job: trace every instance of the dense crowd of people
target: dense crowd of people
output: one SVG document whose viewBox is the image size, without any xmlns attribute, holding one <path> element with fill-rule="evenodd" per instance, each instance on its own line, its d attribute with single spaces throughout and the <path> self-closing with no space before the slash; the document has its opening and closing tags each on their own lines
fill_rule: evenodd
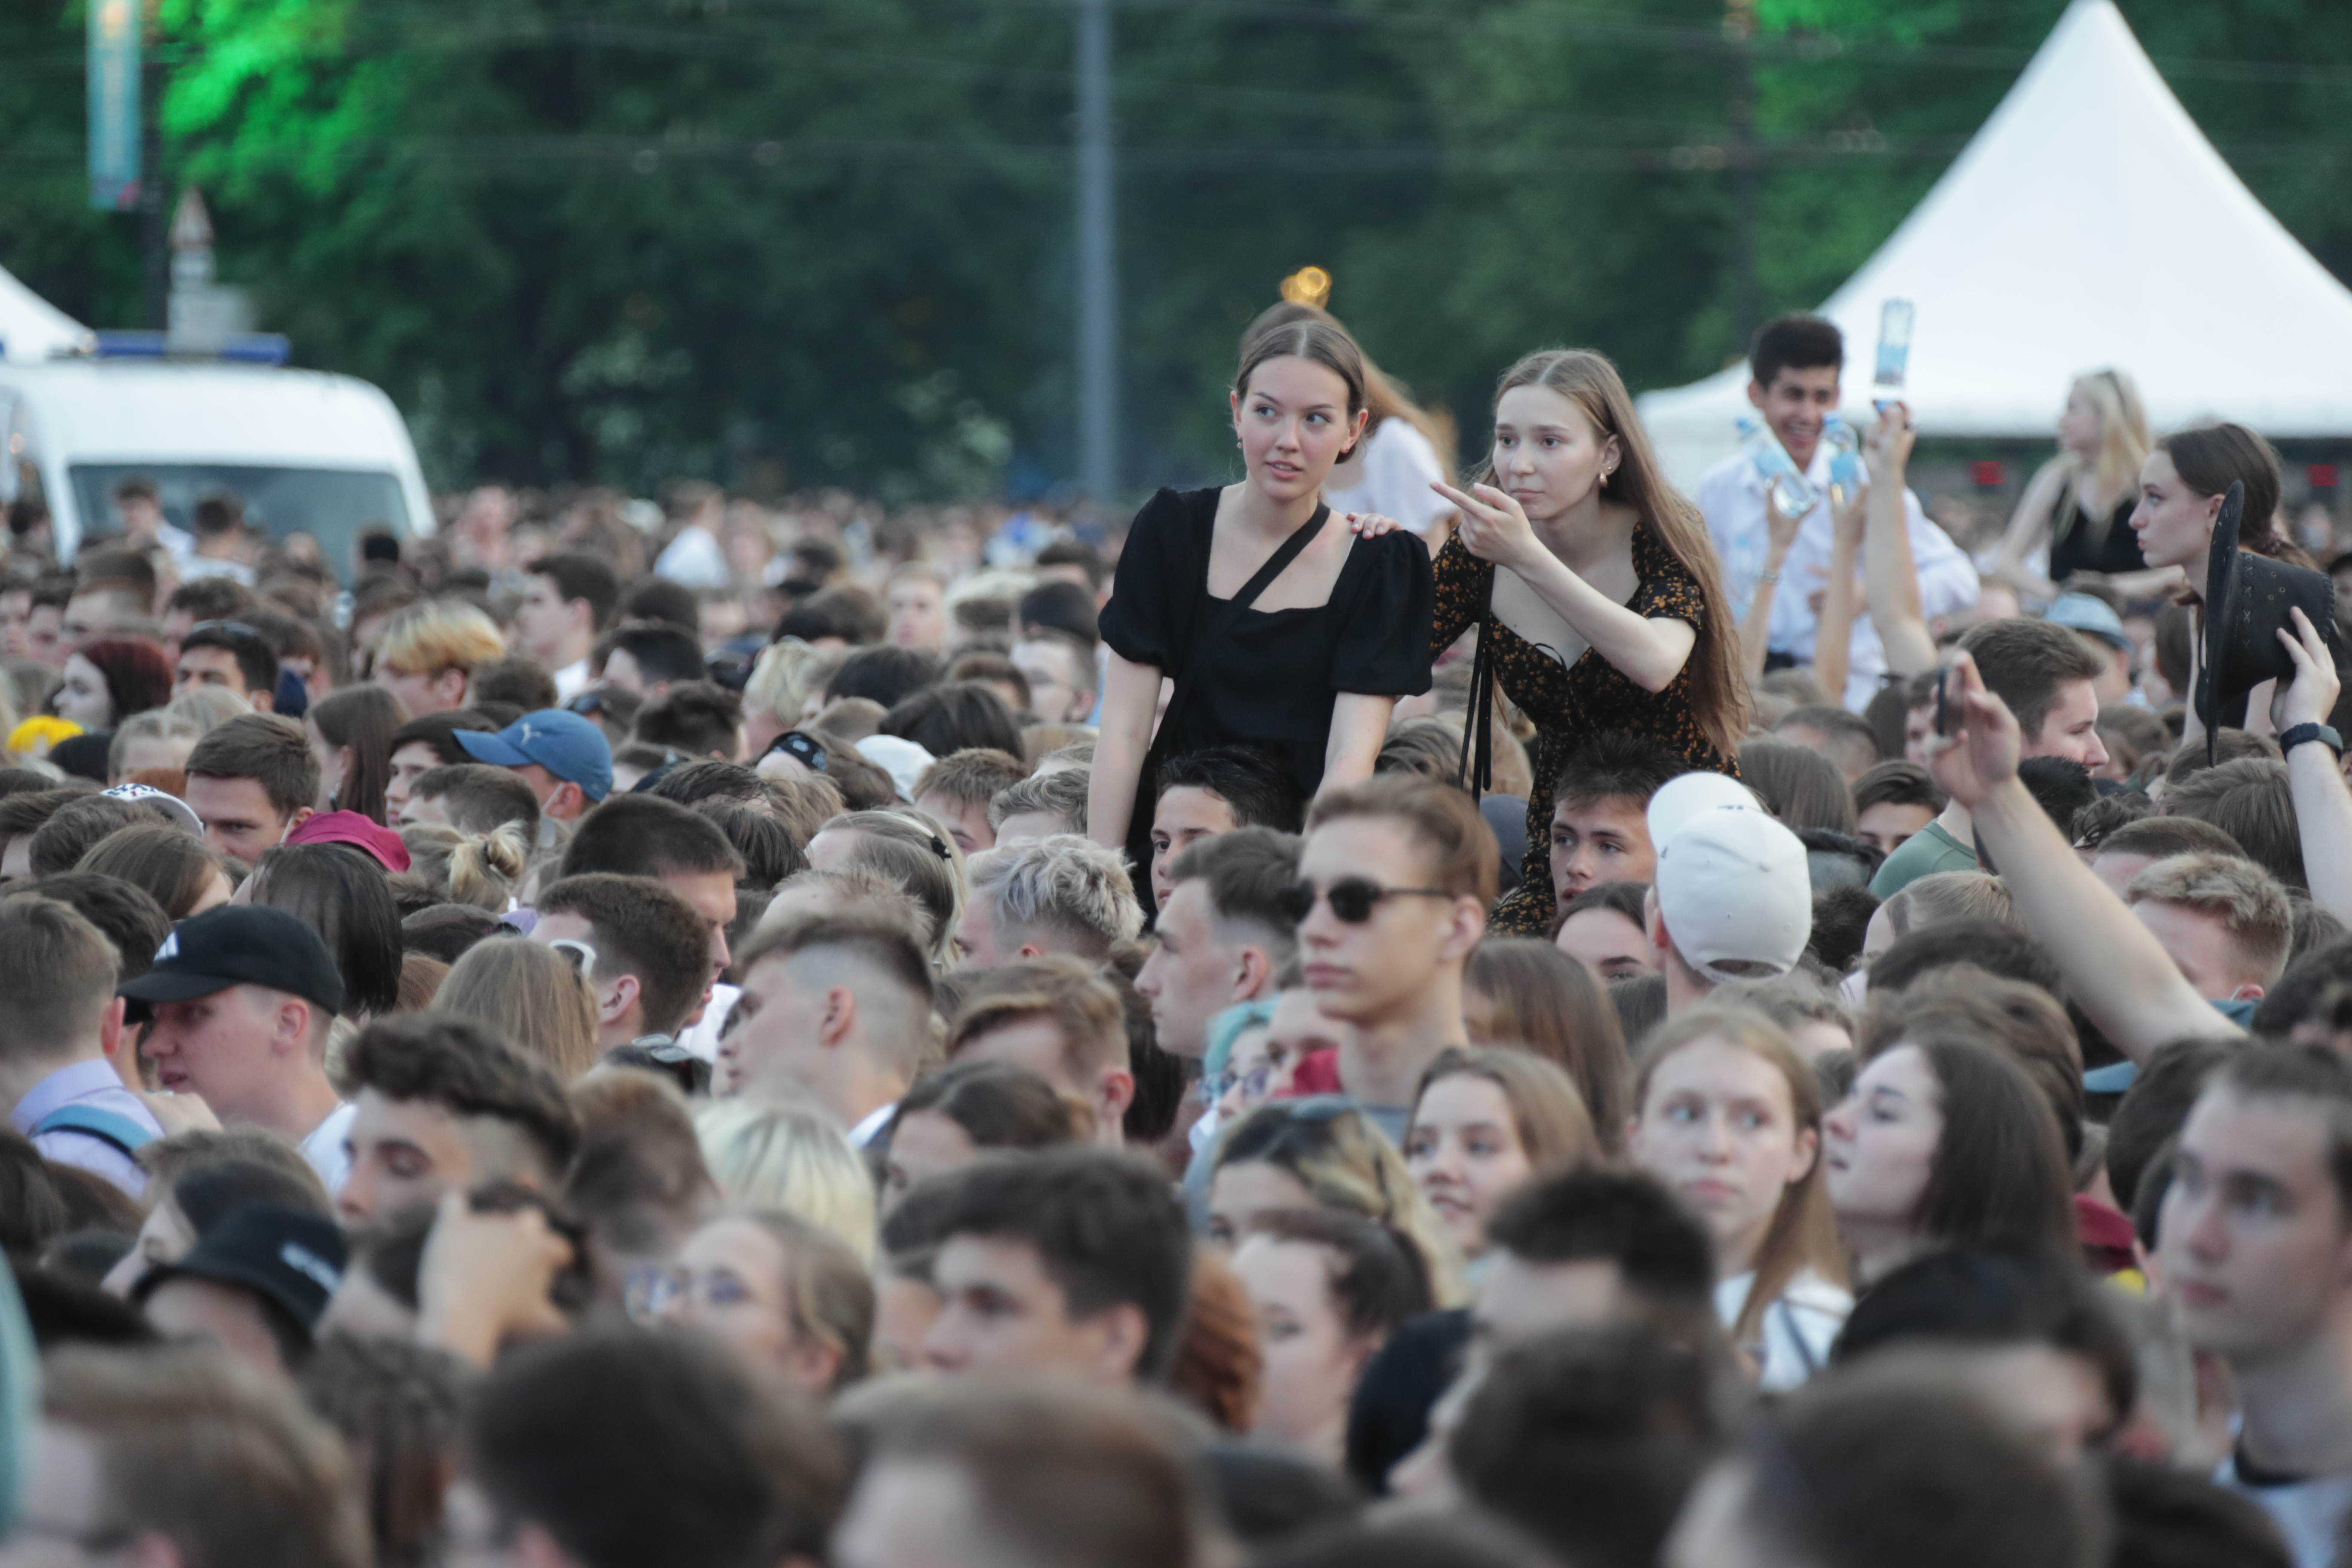
<svg viewBox="0 0 2352 1568">
<path fill-rule="evenodd" d="M 1772 321 L 1752 344 L 1750 398 L 1769 437 L 1678 495 L 1604 357 L 1547 351 L 1501 376 L 1486 459 L 1457 475 L 1433 421 L 1321 310 L 1286 305 L 1251 324 L 1230 395 L 1242 479 L 1156 496 L 1103 548 L 1033 514 L 886 520 L 830 502 L 775 514 L 692 485 L 653 518 L 592 492 L 553 510 L 478 490 L 429 538 L 365 537 L 347 574 L 215 496 L 178 526 L 135 477 L 114 492 L 115 531 L 58 564 L 22 529 L 0 585 L 7 761 L 0 779 L 0 1562 L 576 1568 L 1359 1568 L 2326 1567 L 2352 1552 L 2352 823 L 2329 579 L 2282 533 L 2279 461 L 2252 430 L 2210 424 L 2151 438 L 2127 375 L 2085 375 L 2013 525 L 1979 563 L 1909 493 L 1910 410 L 1892 402 L 1867 432 L 1837 421 L 1845 345 L 1816 317 Z"/>
</svg>

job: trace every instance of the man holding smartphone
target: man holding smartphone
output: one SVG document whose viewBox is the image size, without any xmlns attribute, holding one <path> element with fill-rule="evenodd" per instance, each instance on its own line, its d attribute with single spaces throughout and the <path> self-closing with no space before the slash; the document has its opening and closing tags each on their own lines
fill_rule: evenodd
<svg viewBox="0 0 2352 1568">
<path fill-rule="evenodd" d="M 1840 408 L 1843 345 L 1840 329 L 1822 317 L 1801 313 L 1776 318 L 1759 330 L 1751 344 L 1748 401 L 1798 471 L 1811 480 L 1822 498 L 1802 521 L 1779 574 L 1785 578 L 1772 597 L 1767 668 L 1815 662 L 1820 613 L 1834 543 L 1830 488 L 1832 451 L 1824 437 L 1826 420 Z M 1745 450 L 1712 468 L 1700 481 L 1696 499 L 1724 564 L 1726 584 L 1737 618 L 1743 620 L 1766 571 L 1769 533 L 1766 511 L 1766 477 Z M 1916 496 L 1905 492 L 1905 513 L 1924 616 L 1930 620 L 1973 605 L 1979 595 L 1979 578 L 1967 555 L 1926 515 Z M 1886 664 L 1878 632 L 1865 614 L 1853 620 L 1845 691 L 1831 693 L 1856 711 L 1866 705 Z"/>
<path fill-rule="evenodd" d="M 1973 657 L 1986 688 L 2001 698 L 2017 719 L 2023 737 L 2022 757 L 2055 756 L 2095 769 L 2107 760 L 2096 729 L 2099 702 L 2094 683 L 2105 668 L 2103 660 L 2076 632 L 2045 621 L 2012 617 L 1980 623 L 1961 639 L 1960 647 Z M 1979 870 L 1973 824 L 1968 808 L 1955 798 L 1935 820 L 1892 853 L 1871 882 L 1870 890 L 1883 900 L 1911 881 L 1934 872 Z M 1937 710 L 1940 732 L 1949 734 L 1960 721 L 1958 710 L 1948 701 Z"/>
</svg>

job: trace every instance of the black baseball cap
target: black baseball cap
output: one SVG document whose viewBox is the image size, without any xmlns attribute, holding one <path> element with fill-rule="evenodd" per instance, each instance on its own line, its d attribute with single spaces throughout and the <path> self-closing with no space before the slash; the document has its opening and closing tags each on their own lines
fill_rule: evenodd
<svg viewBox="0 0 2352 1568">
<path fill-rule="evenodd" d="M 308 1331 L 316 1325 L 338 1286 L 348 1259 L 348 1247 L 341 1227 L 323 1215 L 286 1207 L 257 1204 L 233 1212 L 177 1262 L 149 1270 L 134 1287 L 133 1302 L 141 1305 L 165 1282 L 176 1278 L 191 1278 L 248 1289 L 285 1310 Z"/>
<path fill-rule="evenodd" d="M 341 1010 L 345 988 L 332 956 L 313 929 L 286 910 L 264 906 L 222 906 L 180 922 L 159 949 L 149 973 L 119 987 L 120 995 L 144 1003 L 184 1001 L 208 995 L 238 984 L 254 984 L 298 995 L 332 1015 Z"/>
</svg>

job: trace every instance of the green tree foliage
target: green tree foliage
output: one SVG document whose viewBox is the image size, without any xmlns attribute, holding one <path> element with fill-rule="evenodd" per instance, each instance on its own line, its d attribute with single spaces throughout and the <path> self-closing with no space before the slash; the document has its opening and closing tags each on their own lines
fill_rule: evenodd
<svg viewBox="0 0 2352 1568">
<path fill-rule="evenodd" d="M 169 71 L 163 114 L 169 180 L 201 183 L 215 215 L 224 278 L 249 286 L 299 358 L 383 384 L 408 415 L 436 479 L 607 480 L 639 486 L 695 473 L 763 490 L 840 483 L 903 498 L 982 493 L 1072 472 L 1072 9 L 1059 0 L 151 0 Z M 1748 53 L 1727 40 L 1723 0 L 1116 0 L 1125 471 L 1136 489 L 1231 471 L 1222 396 L 1238 332 L 1289 270 L 1314 262 L 1338 277 L 1333 305 L 1390 370 L 1456 415 L 1475 449 L 1496 373 L 1527 349 L 1578 342 L 1612 353 L 1636 387 L 1676 384 L 1738 353 L 1727 106 L 1744 57 L 1756 86 L 1758 303 L 1769 311 L 1817 303 L 1882 241 L 1990 110 L 2059 15 L 2062 0 L 1763 0 Z M 2272 209 L 2338 274 L 2352 273 L 2352 210 L 2337 200 L 2352 82 L 2352 9 L 2332 0 L 2127 0 L 2126 13 L 2192 112 Z M 136 220 L 83 207 L 79 3 L 0 0 L 0 262 L 84 321 L 133 323 L 142 300 Z M 2156 243 L 2195 215 L 2158 213 L 2113 246 Z"/>
</svg>

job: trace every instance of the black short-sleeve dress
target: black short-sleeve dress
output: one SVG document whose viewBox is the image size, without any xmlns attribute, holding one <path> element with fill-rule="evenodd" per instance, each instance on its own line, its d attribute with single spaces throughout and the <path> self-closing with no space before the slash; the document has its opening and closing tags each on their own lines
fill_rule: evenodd
<svg viewBox="0 0 2352 1568">
<path fill-rule="evenodd" d="M 1403 531 L 1353 542 L 1328 602 L 1320 606 L 1229 614 L 1230 604 L 1209 596 L 1207 575 L 1220 489 L 1160 490 L 1138 513 L 1117 565 L 1113 595 L 1099 618 L 1101 635 L 1112 650 L 1131 662 L 1156 667 L 1176 682 L 1176 695 L 1144 764 L 1129 835 L 1129 853 L 1140 880 L 1149 865 L 1155 773 L 1163 759 L 1213 745 L 1244 745 L 1266 754 L 1281 766 L 1304 803 L 1320 786 L 1336 696 L 1342 693 L 1400 697 L 1430 689 L 1433 574 L 1424 544 Z M 1326 517 L 1323 527 L 1345 526 Z"/>
<path fill-rule="evenodd" d="M 1493 565 L 1471 555 L 1457 535 L 1446 543 L 1435 561 L 1436 613 L 1432 645 L 1446 647 L 1475 623 L 1489 645 L 1496 681 L 1534 723 L 1533 783 L 1528 805 L 1528 842 L 1519 887 L 1499 901 L 1490 918 L 1489 929 L 1515 933 L 1545 934 L 1556 912 L 1549 862 L 1552 797 L 1562 762 L 1595 733 L 1612 731 L 1650 737 L 1679 752 L 1693 769 L 1738 774 L 1737 763 L 1709 742 L 1692 707 L 1688 665 L 1663 692 L 1649 693 L 1590 647 L 1570 666 L 1549 648 L 1528 643 L 1482 610 L 1488 603 Z M 1678 563 L 1645 521 L 1636 525 L 1631 549 L 1639 584 L 1625 607 L 1644 618 L 1671 617 L 1702 627 L 1710 610 L 1694 576 Z"/>
</svg>

